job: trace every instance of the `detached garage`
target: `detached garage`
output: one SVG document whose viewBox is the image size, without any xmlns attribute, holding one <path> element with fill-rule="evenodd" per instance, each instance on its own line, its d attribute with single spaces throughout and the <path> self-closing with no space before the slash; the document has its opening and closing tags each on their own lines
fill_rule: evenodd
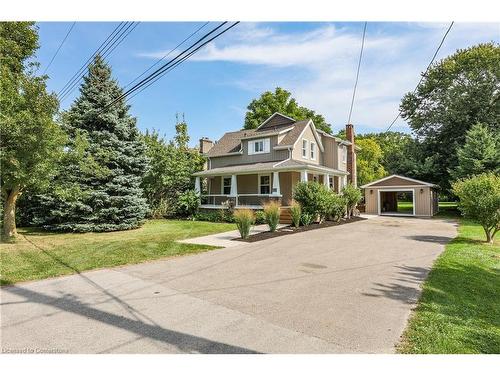
<svg viewBox="0 0 500 375">
<path fill-rule="evenodd" d="M 403 216 L 412 216 L 429 217 L 435 215 L 438 211 L 438 186 L 433 184 L 397 175 L 391 175 L 360 187 L 364 189 L 365 203 L 365 212 L 369 214 Z"/>
</svg>

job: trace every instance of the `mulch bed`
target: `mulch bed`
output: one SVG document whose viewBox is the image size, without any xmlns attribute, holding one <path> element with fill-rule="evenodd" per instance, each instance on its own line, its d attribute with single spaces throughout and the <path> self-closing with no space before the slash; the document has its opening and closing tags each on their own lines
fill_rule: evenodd
<svg viewBox="0 0 500 375">
<path fill-rule="evenodd" d="M 357 216 L 350 219 L 342 219 L 338 222 L 330 221 L 325 221 L 320 224 L 316 223 L 306 226 L 301 226 L 297 228 L 290 226 L 285 227 L 281 228 L 274 232 L 263 232 L 251 235 L 247 239 L 237 238 L 232 241 L 250 242 L 248 243 L 256 242 L 268 239 L 296 233 L 304 232 L 312 230 L 341 225 L 364 220 L 368 219 Z"/>
</svg>

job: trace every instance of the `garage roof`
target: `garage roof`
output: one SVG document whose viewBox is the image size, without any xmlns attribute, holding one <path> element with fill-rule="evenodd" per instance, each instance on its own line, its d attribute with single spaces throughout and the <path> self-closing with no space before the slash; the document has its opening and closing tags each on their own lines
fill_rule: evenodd
<svg viewBox="0 0 500 375">
<path fill-rule="evenodd" d="M 431 187 L 438 188 L 439 186 L 434 184 L 418 180 L 403 176 L 394 174 L 364 185 L 360 188 L 374 187 L 380 184 L 380 186 L 403 186 L 418 185 Z M 402 181 L 400 181 L 403 180 L 403 184 Z"/>
</svg>

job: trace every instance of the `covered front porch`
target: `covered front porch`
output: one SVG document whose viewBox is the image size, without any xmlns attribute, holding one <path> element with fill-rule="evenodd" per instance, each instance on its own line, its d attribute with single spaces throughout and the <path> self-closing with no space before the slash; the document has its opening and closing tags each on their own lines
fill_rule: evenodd
<svg viewBox="0 0 500 375">
<path fill-rule="evenodd" d="M 333 170 L 329 171 L 304 169 L 296 170 L 279 170 L 245 171 L 243 165 L 240 170 L 229 174 L 224 171 L 211 170 L 200 172 L 196 174 L 195 188 L 201 199 L 201 208 L 221 208 L 228 205 L 237 208 L 261 209 L 266 202 L 277 201 L 283 206 L 290 206 L 293 196 L 293 187 L 299 182 L 315 181 L 324 184 L 338 193 L 346 183 L 347 173 Z"/>
</svg>

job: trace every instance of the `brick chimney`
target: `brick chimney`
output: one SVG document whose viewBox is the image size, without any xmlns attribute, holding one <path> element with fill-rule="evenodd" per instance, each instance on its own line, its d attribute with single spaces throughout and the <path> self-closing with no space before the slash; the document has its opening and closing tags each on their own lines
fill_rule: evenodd
<svg viewBox="0 0 500 375">
<path fill-rule="evenodd" d="M 347 170 L 349 173 L 348 178 L 348 182 L 350 182 L 353 186 L 357 187 L 357 175 L 356 160 L 355 145 L 355 141 L 354 126 L 351 124 L 346 124 L 346 139 L 352 144 L 347 146 Z"/>
<path fill-rule="evenodd" d="M 206 137 L 204 137 L 199 140 L 200 144 L 200 153 L 203 154 L 207 153 L 213 146 L 214 145 L 213 141 L 212 141 Z"/>
</svg>

